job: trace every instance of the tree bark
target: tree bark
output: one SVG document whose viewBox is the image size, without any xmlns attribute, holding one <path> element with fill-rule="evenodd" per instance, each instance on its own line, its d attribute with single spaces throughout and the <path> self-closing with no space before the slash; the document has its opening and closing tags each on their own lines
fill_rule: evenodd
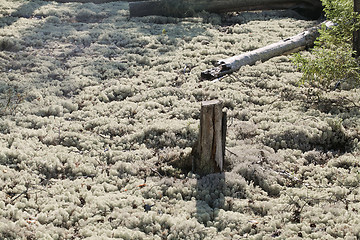
<svg viewBox="0 0 360 240">
<path fill-rule="evenodd" d="M 218 78 L 230 73 L 234 72 L 238 70 L 243 66 L 255 64 L 258 61 L 265 61 L 271 58 L 276 56 L 283 55 L 295 52 L 302 50 L 313 45 L 315 40 L 319 35 L 318 30 L 322 24 L 321 24 L 295 36 L 289 38 L 273 44 L 239 55 L 224 59 L 219 60 L 216 64 L 214 68 L 206 70 L 201 73 L 201 79 L 206 80 L 210 80 Z M 331 27 L 334 24 L 331 22 L 323 22 L 327 27 Z"/>
<path fill-rule="evenodd" d="M 360 57 L 360 30 L 356 31 L 354 31 L 353 36 L 353 49 L 355 52 L 355 57 L 358 58 Z M 360 0 L 354 0 L 354 12 L 360 14 Z"/>
<path fill-rule="evenodd" d="M 225 150 L 226 132 L 226 113 L 222 111 L 223 105 L 220 100 L 213 100 L 209 101 L 202 102 L 200 117 L 200 126 L 199 137 L 197 145 L 194 150 L 195 154 L 193 161 L 193 171 L 198 174 L 202 176 L 212 173 L 219 172 L 223 171 Z"/>
<path fill-rule="evenodd" d="M 316 18 L 320 16 L 322 8 L 321 0 L 161 0 L 159 1 L 151 1 L 131 2 L 129 3 L 130 13 L 130 17 L 138 17 L 150 15 L 157 15 L 179 17 L 193 16 L 195 12 L 206 11 L 216 13 L 243 11 L 266 10 L 274 10 L 291 9 L 298 10 L 309 15 L 309 17 Z"/>
</svg>

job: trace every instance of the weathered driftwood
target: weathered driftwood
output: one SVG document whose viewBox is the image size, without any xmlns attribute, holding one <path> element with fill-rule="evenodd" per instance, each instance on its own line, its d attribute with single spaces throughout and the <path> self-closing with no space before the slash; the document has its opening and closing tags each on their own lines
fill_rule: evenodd
<svg viewBox="0 0 360 240">
<path fill-rule="evenodd" d="M 195 148 L 195 155 L 193 161 L 193 171 L 202 176 L 212 173 L 219 172 L 223 171 L 225 150 L 226 132 L 226 113 L 222 111 L 223 105 L 220 100 L 212 100 L 208 101 L 202 102 L 200 120 L 200 129 L 198 142 Z"/>
<path fill-rule="evenodd" d="M 291 9 L 298 10 L 303 14 L 309 15 L 308 17 L 316 18 L 320 16 L 322 8 L 321 0 L 230 0 L 232 1 L 226 0 L 160 0 L 158 1 L 143 1 L 131 2 L 129 3 L 130 17 L 138 17 L 150 15 L 156 15 L 180 17 L 192 16 L 195 12 L 206 11 L 216 13 L 243 11 L 270 10 L 274 10 Z"/>
<path fill-rule="evenodd" d="M 234 72 L 238 70 L 243 66 L 252 65 L 259 61 L 265 61 L 271 58 L 276 56 L 283 55 L 295 52 L 302 50 L 313 45 L 315 40 L 319 35 L 318 31 L 324 23 L 327 28 L 333 25 L 333 23 L 327 21 L 295 36 L 289 38 L 267 46 L 239 55 L 238 55 L 217 61 L 214 68 L 206 70 L 201 73 L 201 78 L 204 80 L 210 80 L 218 78 L 230 73 Z"/>
</svg>

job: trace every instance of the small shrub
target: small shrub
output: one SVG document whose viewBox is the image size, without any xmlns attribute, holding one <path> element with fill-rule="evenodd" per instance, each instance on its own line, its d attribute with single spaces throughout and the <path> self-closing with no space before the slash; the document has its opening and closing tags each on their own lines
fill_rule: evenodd
<svg viewBox="0 0 360 240">
<path fill-rule="evenodd" d="M 2 94 L 3 96 L 0 95 L 0 116 L 9 115 L 15 114 L 16 111 L 19 106 L 24 100 L 24 96 L 20 93 L 16 92 L 16 90 L 9 88 L 6 92 Z"/>
<path fill-rule="evenodd" d="M 354 53 L 352 49 L 352 35 L 354 31 L 360 29 L 360 15 L 353 12 L 353 0 L 322 0 L 324 7 L 325 17 L 337 25 L 329 28 L 324 26 L 319 30 L 320 36 L 315 43 L 315 47 L 312 51 L 310 56 L 304 56 L 299 53 L 295 54 L 292 60 L 295 64 L 303 73 L 301 83 L 308 82 L 318 87 L 326 89 L 333 88 L 337 88 L 340 83 L 347 82 L 353 87 L 360 84 L 360 64 L 359 60 L 353 57 Z"/>
</svg>

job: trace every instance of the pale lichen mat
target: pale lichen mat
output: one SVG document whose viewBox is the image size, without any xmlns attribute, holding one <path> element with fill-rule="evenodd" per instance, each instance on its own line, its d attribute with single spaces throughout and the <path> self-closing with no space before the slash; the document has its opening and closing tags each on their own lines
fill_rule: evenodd
<svg viewBox="0 0 360 240">
<path fill-rule="evenodd" d="M 301 75 L 296 70 L 287 56 L 279 56 L 254 66 L 242 67 L 239 71 L 216 82 L 200 81 L 200 73 L 218 60 L 261 47 L 295 35 L 316 24 L 290 11 L 260 12 L 221 15 L 202 13 L 197 17 L 184 19 L 157 17 L 129 18 L 128 2 L 119 2 L 100 4 L 64 3 L 18 0 L 0 1 L 0 239 L 271 239 L 277 237 L 284 239 L 307 238 L 340 239 L 355 239 L 360 237 L 359 169 L 360 163 L 358 138 L 360 133 L 359 90 L 339 90 L 320 94 L 316 89 L 297 85 Z M 228 115 L 228 127 L 224 173 L 211 175 L 201 179 L 191 173 L 186 161 L 198 136 L 201 100 L 222 99 Z"/>
</svg>

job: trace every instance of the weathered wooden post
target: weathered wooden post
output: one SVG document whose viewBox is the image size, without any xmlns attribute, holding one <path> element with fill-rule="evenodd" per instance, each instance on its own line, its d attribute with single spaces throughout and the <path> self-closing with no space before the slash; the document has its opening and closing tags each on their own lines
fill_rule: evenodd
<svg viewBox="0 0 360 240">
<path fill-rule="evenodd" d="M 219 172 L 223 171 L 224 163 L 226 132 L 227 128 L 226 127 L 227 122 L 226 117 L 226 112 L 222 112 L 223 105 L 222 101 L 219 100 L 203 101 L 201 105 L 200 122 L 200 126 L 198 143 L 195 147 L 195 152 L 193 160 L 193 171 L 198 174 L 202 176 L 212 173 Z"/>
</svg>

